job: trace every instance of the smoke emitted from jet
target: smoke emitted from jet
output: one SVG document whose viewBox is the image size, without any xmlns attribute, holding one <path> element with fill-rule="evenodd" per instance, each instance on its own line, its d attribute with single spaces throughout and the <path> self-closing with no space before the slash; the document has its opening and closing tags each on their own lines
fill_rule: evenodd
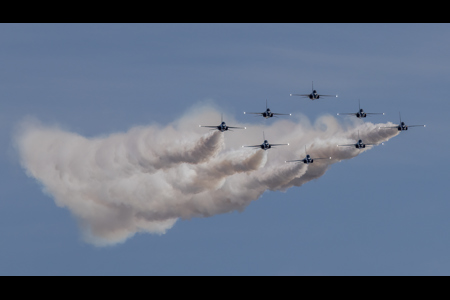
<svg viewBox="0 0 450 300">
<path fill-rule="evenodd" d="M 20 155 L 21 163 L 28 176 L 33 177 L 42 184 L 44 192 L 52 197 L 58 206 L 68 208 L 79 222 L 85 241 L 98 246 L 112 245 L 123 242 L 138 232 L 163 234 L 175 224 L 178 219 L 189 219 L 195 217 L 207 217 L 232 211 L 242 211 L 254 200 L 258 199 L 265 191 L 285 191 L 294 186 L 298 187 L 311 180 L 321 177 L 332 163 L 355 157 L 371 148 L 337 147 L 337 144 L 357 143 L 358 136 L 365 142 L 379 144 L 399 134 L 398 130 L 379 130 L 380 125 L 392 127 L 393 123 L 381 124 L 364 123 L 360 120 L 343 125 L 330 115 L 322 116 L 312 125 L 306 116 L 299 115 L 295 121 L 288 120 L 268 121 L 264 125 L 240 124 L 234 120 L 224 120 L 232 126 L 246 126 L 247 130 L 223 133 L 198 127 L 198 121 L 219 123 L 221 112 L 209 107 L 204 107 L 188 114 L 167 126 L 138 126 L 127 131 L 94 138 L 87 138 L 55 126 L 47 126 L 35 120 L 23 120 L 15 135 L 15 143 Z M 290 143 L 290 146 L 277 147 L 268 151 L 240 147 L 248 143 L 263 142 L 262 130 L 270 143 Z M 332 157 L 331 160 L 318 160 L 308 165 L 301 163 L 285 163 L 285 160 L 301 159 L 305 157 L 305 144 L 309 153 L 314 157 Z"/>
</svg>

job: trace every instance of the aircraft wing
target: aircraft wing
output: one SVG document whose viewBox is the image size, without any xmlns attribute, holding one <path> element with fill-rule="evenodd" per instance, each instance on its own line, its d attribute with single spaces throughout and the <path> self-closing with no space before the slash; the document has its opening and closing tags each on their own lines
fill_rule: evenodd
<svg viewBox="0 0 450 300">
<path fill-rule="evenodd" d="M 289 145 L 289 143 L 285 144 L 269 144 L 273 147 L 274 146 L 276 146 Z"/>
<path fill-rule="evenodd" d="M 358 113 L 337 113 L 337 115 L 355 115 Z"/>
<path fill-rule="evenodd" d="M 338 95 L 323 95 L 319 94 L 320 97 L 338 97 Z"/>
<path fill-rule="evenodd" d="M 380 114 L 385 115 L 385 113 L 365 113 L 368 115 Z"/>
<path fill-rule="evenodd" d="M 252 112 L 244 112 L 244 114 L 254 114 L 261 115 L 264 113 Z"/>
<path fill-rule="evenodd" d="M 273 115 L 290 115 L 292 114 L 278 113 L 273 113 Z"/>
<path fill-rule="evenodd" d="M 254 145 L 250 146 L 241 146 L 244 147 L 256 147 L 261 148 L 261 145 Z"/>
<path fill-rule="evenodd" d="M 288 161 L 285 161 L 285 163 L 290 162 L 303 162 L 303 160 L 292 160 Z"/>
<path fill-rule="evenodd" d="M 305 97 L 309 97 L 309 94 L 290 94 L 290 96 L 298 96 Z"/>
<path fill-rule="evenodd" d="M 236 127 L 228 126 L 228 128 L 239 129 L 246 129 L 246 127 Z"/>
<path fill-rule="evenodd" d="M 313 160 L 322 159 L 331 159 L 331 157 L 326 157 L 328 158 L 312 158 Z"/>
<path fill-rule="evenodd" d="M 406 125 L 409 127 L 426 127 L 426 125 Z"/>
<path fill-rule="evenodd" d="M 199 127 L 203 127 L 212 128 L 216 128 L 217 130 L 218 126 L 207 126 L 199 125 Z"/>
<path fill-rule="evenodd" d="M 390 129 L 394 128 L 398 128 L 399 125 L 395 126 L 391 126 L 383 127 L 379 127 L 379 129 L 384 128 L 392 128 Z"/>
<path fill-rule="evenodd" d="M 336 145 L 339 146 L 354 146 L 357 144 L 347 144 L 345 145 Z"/>
</svg>

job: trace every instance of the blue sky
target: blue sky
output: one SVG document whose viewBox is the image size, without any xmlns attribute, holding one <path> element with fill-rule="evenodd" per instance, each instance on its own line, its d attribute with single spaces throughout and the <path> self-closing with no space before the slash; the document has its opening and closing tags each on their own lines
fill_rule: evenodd
<svg viewBox="0 0 450 300">
<path fill-rule="evenodd" d="M 449 206 L 446 185 L 448 178 L 448 96 L 450 32 L 449 24 L 0 24 L 0 180 L 0 274 L 5 275 L 446 275 L 450 274 Z M 259 110 L 264 107 L 266 98 L 273 110 L 304 114 L 312 123 L 322 115 L 356 111 L 359 98 L 365 111 L 386 111 L 386 116 L 373 118 L 374 122 L 398 122 L 398 111 L 408 124 L 426 124 L 427 128 L 414 128 L 355 158 L 334 164 L 321 178 L 283 192 L 267 192 L 243 211 L 179 221 L 164 235 L 138 234 L 119 245 L 99 248 L 86 243 L 81 239 L 77 221 L 67 209 L 58 207 L 51 196 L 42 192 L 42 185 L 24 172 L 12 142 L 18 124 L 29 115 L 46 124 L 56 124 L 65 129 L 87 137 L 96 137 L 124 131 L 139 125 L 159 124 L 163 126 L 179 118 L 194 107 L 210 102 L 237 121 L 249 122 L 243 111 Z M 338 93 L 339 99 L 313 101 L 290 97 L 289 93 L 305 93 L 310 91 L 312 80 L 319 93 Z M 346 119 L 339 116 L 338 121 L 345 123 Z"/>
</svg>

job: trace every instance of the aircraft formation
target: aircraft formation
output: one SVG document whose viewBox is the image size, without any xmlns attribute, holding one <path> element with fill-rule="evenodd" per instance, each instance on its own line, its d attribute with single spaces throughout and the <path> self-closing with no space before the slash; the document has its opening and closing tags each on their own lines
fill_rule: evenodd
<svg viewBox="0 0 450 300">
<path fill-rule="evenodd" d="M 268 106 L 266 99 L 266 110 L 262 112 L 244 112 L 244 114 L 252 114 L 256 116 L 261 116 L 266 119 L 281 116 L 290 116 L 293 114 L 287 113 L 273 113 Z M 290 96 L 298 96 L 312 100 L 317 100 L 323 97 L 338 97 L 338 95 L 326 95 L 318 94 L 312 82 L 312 92 L 309 94 L 290 94 Z M 227 126 L 223 119 L 223 114 L 222 117 L 221 124 L 214 126 L 215 125 L 209 126 L 199 125 L 199 127 L 213 128 L 210 130 L 218 130 L 222 132 L 233 131 L 228 129 L 246 129 L 246 127 L 237 127 Z M 310 154 L 307 153 L 305 144 L 305 157 L 301 159 L 285 161 L 285 163 L 291 162 L 308 164 L 312 164 L 314 160 L 325 159 L 331 159 L 331 157 L 316 157 L 312 158 Z M 266 138 L 263 131 L 263 143 L 259 145 L 243 146 L 241 147 L 258 148 L 264 150 L 268 150 L 274 147 L 289 145 L 289 143 L 279 144 L 270 144 Z M 359 108 L 357 112 L 349 113 L 337 113 L 337 115 L 352 115 L 360 119 L 365 118 L 371 115 L 385 115 L 385 113 L 366 113 L 361 107 L 359 99 Z M 399 112 L 400 121 L 399 125 L 393 126 L 379 127 L 379 129 L 396 129 L 399 131 L 403 131 L 408 130 L 409 127 L 426 127 L 426 125 L 407 125 L 401 120 L 401 116 Z M 358 132 L 358 141 L 354 144 L 337 145 L 339 148 L 340 146 L 347 147 L 354 147 L 357 149 L 363 149 L 367 146 L 377 145 L 373 143 L 363 143 L 362 139 L 359 136 L 359 130 Z"/>
</svg>

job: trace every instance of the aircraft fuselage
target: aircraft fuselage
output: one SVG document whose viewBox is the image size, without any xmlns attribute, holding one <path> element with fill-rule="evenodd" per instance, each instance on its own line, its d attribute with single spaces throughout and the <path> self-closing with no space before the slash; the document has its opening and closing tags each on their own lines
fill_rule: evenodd
<svg viewBox="0 0 450 300">
<path fill-rule="evenodd" d="M 365 148 L 366 146 L 363 142 L 362 144 L 362 140 L 359 140 L 358 143 L 355 144 L 355 147 L 358 149 Z"/>
<path fill-rule="evenodd" d="M 267 119 L 268 118 L 269 118 L 273 117 L 273 113 L 269 110 L 271 109 L 267 109 L 263 114 L 262 112 L 263 117 Z"/>
<path fill-rule="evenodd" d="M 366 118 L 367 116 L 367 114 L 362 110 L 364 109 L 360 109 L 360 110 L 357 114 L 356 112 L 356 117 L 359 118 Z"/>
</svg>

